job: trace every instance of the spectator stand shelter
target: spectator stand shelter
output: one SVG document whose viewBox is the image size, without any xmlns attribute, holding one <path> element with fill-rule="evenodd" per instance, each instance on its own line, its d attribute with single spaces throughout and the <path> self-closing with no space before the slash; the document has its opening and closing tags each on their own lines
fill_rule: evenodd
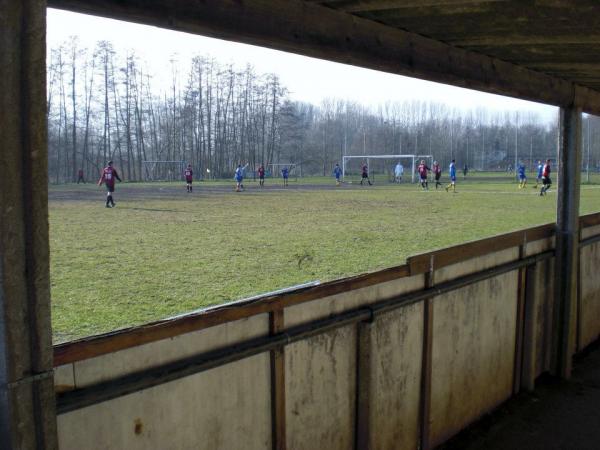
<svg viewBox="0 0 600 450">
<path fill-rule="evenodd" d="M 47 173 L 45 12 L 47 6 L 257 45 L 381 71 L 553 105 L 560 108 L 560 135 L 558 141 L 558 204 L 555 228 L 554 303 L 558 325 L 552 343 L 557 353 L 552 372 L 569 378 L 574 345 L 580 227 L 578 218 L 582 152 L 581 113 L 600 114 L 600 41 L 598 37 L 600 6 L 596 2 L 492 0 L 413 1 L 395 0 L 203 0 L 3 0 L 0 4 L 0 131 L 2 175 L 0 182 L 0 380 L 0 448 L 58 448 L 50 316 Z M 274 448 L 285 448 L 285 431 L 280 421 L 274 420 Z"/>
</svg>

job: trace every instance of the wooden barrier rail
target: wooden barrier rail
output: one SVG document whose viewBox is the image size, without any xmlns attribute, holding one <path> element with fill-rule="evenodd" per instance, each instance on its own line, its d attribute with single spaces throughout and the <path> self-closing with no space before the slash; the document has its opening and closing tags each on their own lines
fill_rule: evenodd
<svg viewBox="0 0 600 450">
<path fill-rule="evenodd" d="M 314 321 L 260 338 L 248 340 L 244 342 L 170 363 L 137 372 L 91 386 L 59 393 L 57 397 L 57 410 L 59 414 L 71 411 L 172 381 L 184 377 L 265 352 L 279 350 L 289 344 L 351 324 L 366 321 L 372 321 L 374 317 L 417 302 L 428 300 L 432 298 L 514 270 L 529 266 L 552 257 L 553 250 L 488 269 L 412 293 L 400 295 L 390 299 L 381 301 L 368 306 L 337 314 L 325 319 Z"/>
<path fill-rule="evenodd" d="M 381 283 L 428 272 L 430 268 L 429 264 L 432 257 L 435 262 L 433 270 L 509 248 L 518 246 L 524 242 L 529 242 L 554 236 L 554 224 L 546 224 L 454 246 L 414 256 L 408 258 L 407 264 L 375 272 L 320 284 L 285 293 L 268 296 L 212 307 L 205 310 L 164 320 L 59 344 L 54 346 L 54 367 L 169 338 L 264 313 L 271 313 L 295 305 L 342 293 L 375 285 Z M 587 227 L 600 224 L 600 212 L 580 217 L 581 227 Z"/>
</svg>

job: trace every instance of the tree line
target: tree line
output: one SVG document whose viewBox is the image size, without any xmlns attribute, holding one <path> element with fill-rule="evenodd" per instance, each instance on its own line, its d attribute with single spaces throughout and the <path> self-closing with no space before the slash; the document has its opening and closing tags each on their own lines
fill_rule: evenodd
<svg viewBox="0 0 600 450">
<path fill-rule="evenodd" d="M 294 164 L 297 175 L 329 175 L 334 165 L 341 162 L 344 155 L 414 154 L 433 155 L 444 167 L 453 159 L 474 169 L 503 170 L 520 161 L 531 167 L 532 161 L 556 155 L 557 129 L 555 122 L 545 122 L 536 114 L 520 112 L 499 112 L 483 108 L 467 111 L 438 102 L 410 101 L 367 106 L 343 99 L 326 99 L 318 106 L 292 99 L 276 73 L 260 74 L 250 65 L 243 67 L 220 63 L 211 57 L 199 55 L 192 58 L 185 73 L 181 73 L 176 60 L 167 61 L 172 79 L 168 88 L 160 87 L 133 52 L 118 52 L 110 42 L 100 40 L 93 49 L 82 47 L 76 37 L 49 51 L 47 103 L 49 139 L 49 178 L 52 183 L 75 182 L 80 168 L 87 178 L 95 178 L 110 158 L 130 182 L 147 178 L 145 161 L 185 161 L 205 176 L 230 177 L 239 163 L 248 163 L 251 168 L 271 163 Z M 597 168 L 600 163 L 599 118 L 585 117 L 583 127 L 584 146 L 583 165 Z M 381 161 L 376 164 L 393 166 L 396 161 Z"/>
</svg>

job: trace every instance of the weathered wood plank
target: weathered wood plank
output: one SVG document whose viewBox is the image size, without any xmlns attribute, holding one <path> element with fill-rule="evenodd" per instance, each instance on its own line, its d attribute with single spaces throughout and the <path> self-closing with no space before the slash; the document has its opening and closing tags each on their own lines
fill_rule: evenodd
<svg viewBox="0 0 600 450">
<path fill-rule="evenodd" d="M 466 243 L 438 250 L 428 253 L 414 256 L 407 259 L 407 263 L 411 275 L 423 273 L 429 271 L 430 257 L 431 253 L 435 255 L 435 270 L 440 268 L 509 248 L 518 246 L 525 239 L 529 242 L 553 236 L 554 232 L 554 224 L 548 224 L 528 229 L 509 233 Z"/>
<path fill-rule="evenodd" d="M 356 401 L 356 449 L 367 450 L 371 450 L 371 426 L 370 421 L 371 413 L 370 408 L 371 404 L 372 366 L 371 360 L 372 352 L 371 344 L 372 338 L 372 322 L 359 322 L 357 326 L 358 327 L 357 344 L 357 378 Z"/>
<path fill-rule="evenodd" d="M 49 267 L 48 211 L 47 194 L 48 190 L 46 92 L 45 2 L 41 0 L 1 0 L 0 6 L 0 152 L 0 247 L 0 393 L 0 448 L 8 450 L 37 448 L 57 449 L 56 423 L 52 361 L 52 342 Z"/>
<path fill-rule="evenodd" d="M 408 276 L 408 266 L 399 266 L 376 272 L 326 283 L 294 292 L 262 297 L 247 303 L 228 304 L 193 313 L 175 318 L 160 321 L 65 343 L 54 346 L 54 366 L 57 366 L 105 354 L 207 328 L 228 322 L 245 318 L 258 314 L 267 313 L 297 304 L 315 300 L 340 293 L 362 288 Z"/>
<path fill-rule="evenodd" d="M 424 301 L 423 316 L 423 338 L 422 361 L 421 375 L 420 398 L 420 416 L 419 420 L 420 430 L 420 441 L 417 447 L 423 450 L 429 450 L 431 447 L 431 429 L 430 425 L 431 407 L 431 397 L 433 341 L 433 298 L 428 298 Z M 435 255 L 430 256 L 429 270 L 426 275 L 425 280 L 425 289 L 433 288 L 435 284 Z"/>
<path fill-rule="evenodd" d="M 272 446 L 273 450 L 286 450 L 287 446 L 286 439 L 286 411 L 285 407 L 286 403 L 285 386 L 285 346 L 271 350 L 270 360 L 271 368 L 271 390 L 272 432 Z M 270 313 L 269 322 L 270 334 L 273 335 L 280 333 L 284 330 L 284 310 L 277 310 Z"/>
</svg>

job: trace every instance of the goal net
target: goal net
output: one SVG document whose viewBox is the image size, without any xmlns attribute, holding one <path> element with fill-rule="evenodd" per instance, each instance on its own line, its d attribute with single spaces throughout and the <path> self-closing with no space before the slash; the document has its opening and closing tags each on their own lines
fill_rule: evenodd
<svg viewBox="0 0 600 450">
<path fill-rule="evenodd" d="M 425 160 L 427 165 L 431 168 L 434 158 L 430 155 L 400 154 L 402 155 L 357 155 L 343 156 L 342 173 L 345 182 L 360 182 L 362 175 L 362 167 L 366 164 L 368 168 L 370 178 L 373 183 L 376 180 L 390 182 L 417 182 L 416 169 L 421 160 Z"/>
<path fill-rule="evenodd" d="M 187 165 L 184 161 L 142 161 L 144 180 L 147 181 L 178 181 L 183 179 L 185 169 Z"/>
</svg>

